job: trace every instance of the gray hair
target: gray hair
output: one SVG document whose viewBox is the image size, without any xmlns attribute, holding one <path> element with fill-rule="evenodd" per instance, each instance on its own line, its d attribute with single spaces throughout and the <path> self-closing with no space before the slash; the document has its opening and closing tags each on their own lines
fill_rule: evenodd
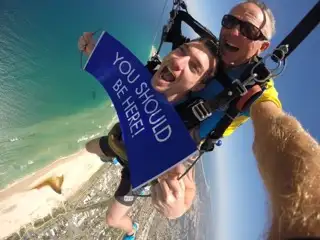
<svg viewBox="0 0 320 240">
<path fill-rule="evenodd" d="M 263 1 L 259 0 L 245 0 L 244 3 L 252 3 L 258 6 L 261 10 L 265 12 L 270 21 L 271 29 L 271 35 L 269 36 L 267 36 L 270 41 L 275 34 L 276 30 L 275 24 L 276 24 L 275 18 L 271 10 Z"/>
</svg>

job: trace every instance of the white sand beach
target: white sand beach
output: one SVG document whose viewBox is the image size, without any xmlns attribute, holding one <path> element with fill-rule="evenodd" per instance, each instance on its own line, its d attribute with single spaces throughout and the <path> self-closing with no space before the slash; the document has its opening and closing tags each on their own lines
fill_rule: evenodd
<svg viewBox="0 0 320 240">
<path fill-rule="evenodd" d="M 20 227 L 50 214 L 52 209 L 59 206 L 78 191 L 84 183 L 86 183 L 93 174 L 99 170 L 103 163 L 96 155 L 88 153 L 85 149 L 77 153 L 57 160 L 40 170 L 15 182 L 6 188 L 0 191 L 0 239 L 5 237 L 20 229 Z M 51 187 L 47 185 L 38 189 L 32 189 L 32 188 L 50 178 L 50 177 L 63 176 L 63 182 L 61 188 L 61 195 L 54 191 Z"/>
</svg>

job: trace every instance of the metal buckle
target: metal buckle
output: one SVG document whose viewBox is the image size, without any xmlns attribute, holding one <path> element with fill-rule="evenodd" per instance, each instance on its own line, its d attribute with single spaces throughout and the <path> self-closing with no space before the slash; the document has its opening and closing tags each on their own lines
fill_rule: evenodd
<svg viewBox="0 0 320 240">
<path fill-rule="evenodd" d="M 236 84 L 237 85 L 236 88 L 239 92 L 241 96 L 245 95 L 247 93 L 247 89 L 244 84 L 243 85 L 239 79 L 237 79 L 233 81 L 232 84 Z"/>
<path fill-rule="evenodd" d="M 212 113 L 207 110 L 204 104 L 204 102 L 205 101 L 201 100 L 193 106 L 192 107 L 192 111 L 196 118 L 201 122 L 203 121 L 212 115 Z"/>
<path fill-rule="evenodd" d="M 288 45 L 281 45 L 271 53 L 265 56 L 252 68 L 251 73 L 252 75 L 255 70 L 259 64 L 263 63 L 270 73 L 266 78 L 260 80 L 257 78 L 254 79 L 256 82 L 263 83 L 267 80 L 278 76 L 283 72 L 286 66 L 286 62 L 285 57 L 289 50 Z M 268 61 L 272 60 L 275 64 L 276 62 L 276 66 L 272 68 L 269 62 Z M 278 57 L 276 54 L 277 51 L 281 57 Z"/>
</svg>

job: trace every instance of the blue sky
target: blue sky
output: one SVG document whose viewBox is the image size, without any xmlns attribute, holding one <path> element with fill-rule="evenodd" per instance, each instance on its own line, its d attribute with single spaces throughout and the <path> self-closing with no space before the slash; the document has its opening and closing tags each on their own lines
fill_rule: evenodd
<svg viewBox="0 0 320 240">
<path fill-rule="evenodd" d="M 256 161 L 251 150 L 253 139 L 253 130 L 251 120 L 237 130 L 232 136 L 224 140 L 223 146 L 217 148 L 215 152 L 205 156 L 204 163 L 212 197 L 214 220 L 213 225 L 215 239 L 231 240 L 236 239 L 260 239 L 268 223 L 267 214 L 268 210 L 266 193 L 256 166 Z M 318 92 L 320 88 L 319 78 L 316 70 L 319 65 L 320 50 L 316 42 L 320 35 L 319 29 L 315 29 L 309 36 L 290 56 L 285 72 L 277 78 L 275 83 L 285 111 L 294 115 L 311 134 L 319 140 L 320 136 L 320 130 L 317 124 L 320 114 L 320 108 L 316 105 Z M 310 9 L 316 4 L 317 0 L 299 1 L 284 0 L 265 0 L 266 4 L 271 8 L 275 16 L 277 33 L 272 41 L 271 50 L 286 36 Z M 188 0 L 189 12 L 199 21 L 210 29 L 214 34 L 219 35 L 221 17 L 239 1 L 231 0 Z"/>
</svg>

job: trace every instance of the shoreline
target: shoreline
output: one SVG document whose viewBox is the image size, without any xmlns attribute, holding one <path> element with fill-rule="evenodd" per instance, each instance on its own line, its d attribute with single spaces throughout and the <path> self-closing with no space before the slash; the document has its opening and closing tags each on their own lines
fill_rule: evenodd
<svg viewBox="0 0 320 240">
<path fill-rule="evenodd" d="M 83 149 L 78 152 L 58 159 L 35 172 L 17 180 L 0 191 L 0 224 L 1 228 L 0 235 L 0 239 L 7 237 L 15 233 L 21 231 L 28 225 L 34 226 L 44 224 L 46 219 L 50 220 L 53 215 L 58 215 L 65 210 L 65 203 L 73 198 L 86 183 L 100 170 L 104 163 L 97 156 L 86 151 L 86 149 Z M 61 187 L 61 194 L 56 193 L 48 184 L 40 185 L 47 180 L 57 176 L 63 176 L 63 181 Z M 33 188 L 38 185 L 42 187 Z"/>
<path fill-rule="evenodd" d="M 0 189 L 0 201 L 4 200 L 2 198 L 6 193 L 9 189 L 14 188 L 18 185 L 34 176 L 39 174 L 39 172 L 49 168 L 49 167 L 53 166 L 58 163 L 60 164 L 61 162 L 59 161 L 62 161 L 71 157 L 78 154 L 84 150 L 80 150 L 80 151 L 74 153 L 67 156 L 62 157 L 57 159 L 45 166 L 35 171 L 24 176 L 13 181 L 5 186 L 4 188 Z"/>
<path fill-rule="evenodd" d="M 117 115 L 109 98 L 100 102 L 89 108 L 85 107 L 85 111 L 79 111 L 46 119 L 42 121 L 36 121 L 25 126 L 25 130 L 20 130 L 16 127 L 12 127 L 12 132 L 9 136 L 4 135 L 4 142 L 0 142 L 0 147 L 4 146 L 5 152 L 12 152 L 14 156 L 7 159 L 0 163 L 0 172 L 2 183 L 0 187 L 0 195 L 6 189 L 27 177 L 35 173 L 39 170 L 59 160 L 74 154 L 76 154 L 84 148 L 84 143 L 92 139 L 106 134 L 117 120 Z M 47 124 L 52 125 L 57 125 L 65 131 L 70 131 L 71 137 L 65 139 L 63 134 L 54 135 L 55 140 L 51 140 L 40 149 L 36 147 L 38 141 L 41 142 L 41 135 L 39 138 L 38 134 L 44 131 L 47 137 L 51 138 L 50 133 L 55 134 L 55 131 L 47 130 Z M 22 150 L 28 155 L 23 157 L 28 160 L 20 161 L 21 155 L 16 154 L 20 149 L 30 144 L 32 148 L 28 151 Z M 71 144 L 71 147 L 62 147 L 60 152 L 59 144 L 63 141 L 65 146 Z M 78 122 L 80 118 L 83 123 L 78 128 L 74 127 Z M 96 117 L 99 112 L 103 112 L 106 117 Z M 15 163 L 14 169 L 10 170 L 13 166 L 10 162 Z M 78 132 L 78 129 L 83 129 L 84 131 Z"/>
</svg>

